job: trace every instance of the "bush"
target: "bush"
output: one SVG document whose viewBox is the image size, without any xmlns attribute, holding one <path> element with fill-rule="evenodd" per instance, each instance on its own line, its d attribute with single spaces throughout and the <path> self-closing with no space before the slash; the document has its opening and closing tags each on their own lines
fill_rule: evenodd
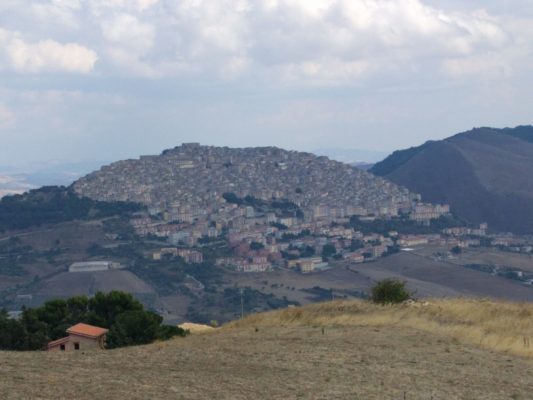
<svg viewBox="0 0 533 400">
<path fill-rule="evenodd" d="M 322 256 L 325 260 L 326 259 L 336 254 L 337 251 L 336 250 L 335 246 L 331 244 L 327 244 L 323 246 L 322 252 Z"/>
<path fill-rule="evenodd" d="M 253 240 L 250 244 L 250 249 L 253 250 L 259 250 L 264 249 L 264 245 L 262 243 L 254 241 Z"/>
<path fill-rule="evenodd" d="M 375 303 L 382 304 L 393 304 L 400 303 L 407 300 L 411 298 L 411 293 L 405 288 L 406 282 L 395 279 L 385 279 L 378 282 L 371 290 L 371 301 Z"/>
<path fill-rule="evenodd" d="M 457 246 L 454 246 L 451 250 L 451 252 L 455 255 L 461 254 L 462 252 L 462 251 L 461 247 Z"/>
</svg>

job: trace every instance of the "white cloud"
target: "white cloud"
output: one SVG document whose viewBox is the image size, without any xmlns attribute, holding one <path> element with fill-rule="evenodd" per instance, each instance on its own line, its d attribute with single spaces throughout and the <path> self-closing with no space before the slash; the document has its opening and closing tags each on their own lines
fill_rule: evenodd
<svg viewBox="0 0 533 400">
<path fill-rule="evenodd" d="M 59 21 L 79 37 L 87 38 L 99 54 L 103 74 L 165 78 L 178 76 L 232 79 L 250 74 L 260 80 L 294 82 L 305 84 L 316 79 L 318 83 L 345 84 L 389 73 L 419 73 L 422 69 L 457 76 L 462 64 L 469 70 L 474 70 L 482 54 L 504 52 L 515 40 L 507 25 L 486 11 L 470 8 L 447 10 L 428 4 L 426 0 L 118 0 L 42 0 L 31 5 L 41 21 L 50 20 Z M 12 54 L 20 70 L 30 70 L 32 65 L 46 64 L 38 53 L 32 61 L 31 52 L 18 43 L 19 50 Z M 49 39 L 61 43 L 67 37 L 65 31 Z M 31 37 L 32 27 L 28 26 L 29 36 L 23 27 L 17 28 L 27 37 Z M 35 41 L 38 50 L 43 39 L 38 36 Z M 89 66 L 91 57 L 85 57 Z"/>
<path fill-rule="evenodd" d="M 138 140 L 127 141 L 132 148 L 148 146 L 157 151 L 164 144 L 175 145 L 181 138 L 233 144 L 254 143 L 301 146 L 311 137 L 315 147 L 331 140 L 362 147 L 397 146 L 405 140 L 398 135 L 419 135 L 408 144 L 427 139 L 428 131 L 441 136 L 476 125 L 493 125 L 531 122 L 530 112 L 533 59 L 533 11 L 530 0 L 489 1 L 433 0 L 0 0 L 0 14 L 10 16 L 1 21 L 0 45 L 0 127 L 10 126 L 13 146 L 31 139 L 42 144 L 55 137 L 57 152 L 77 149 L 67 138 L 81 137 L 96 149 L 112 137 L 115 143 L 124 143 L 125 132 L 136 132 Z M 10 157 L 5 140 L 0 147 L 0 158 Z M 272 124 L 261 121 L 263 114 L 272 119 Z M 67 77 L 49 72 L 78 73 Z M 143 143 L 146 131 L 154 133 Z M 2 96 L 2 90 L 10 91 L 10 97 Z M 14 75 L 32 73 L 23 79 Z"/>
<path fill-rule="evenodd" d="M 288 78 L 305 82 L 314 79 L 340 84 L 397 69 L 418 70 L 427 66 L 427 61 L 435 71 L 449 71 L 444 65 L 452 58 L 477 57 L 484 52 L 501 50 L 509 43 L 509 36 L 497 19 L 483 11 L 448 12 L 426 5 L 420 0 L 359 0 L 260 0 L 255 1 L 197 0 L 177 2 L 165 1 L 149 2 L 154 12 L 146 22 L 133 15 L 118 14 L 103 24 L 104 38 L 115 45 L 109 55 L 133 73 L 163 77 L 169 75 L 191 74 L 232 77 L 251 72 L 258 78 L 271 79 L 279 73 L 284 82 Z M 119 11 L 128 7 L 120 0 L 98 0 Z M 138 49 L 131 48 L 133 42 Z M 139 53 L 144 56 L 141 63 Z"/>
<path fill-rule="evenodd" d="M 20 39 L 14 39 L 7 48 L 7 52 L 13 66 L 16 70 L 24 72 L 55 71 L 60 71 L 84 73 L 90 72 L 94 67 L 97 60 L 97 56 L 95 52 L 75 43 L 62 44 L 52 40 L 44 40 L 33 44 L 29 44 Z"/>
<path fill-rule="evenodd" d="M 362 77 L 360 65 L 373 65 L 365 71 L 374 73 L 389 69 L 392 63 L 396 68 L 444 60 L 452 56 L 467 56 L 488 49 L 500 49 L 506 44 L 507 36 L 496 20 L 484 13 L 448 13 L 426 5 L 419 0 L 389 1 L 316 0 L 311 2 L 294 0 L 265 1 L 256 19 L 260 20 L 259 29 L 255 32 L 253 50 L 257 60 L 263 63 L 301 65 L 302 72 L 310 64 L 331 75 L 336 72 L 330 68 L 335 64 L 340 77 L 357 79 Z M 355 71 L 352 75 L 345 73 L 351 70 Z M 351 68 L 354 63 L 359 68 Z"/>
<path fill-rule="evenodd" d="M 159 3 L 159 0 L 86 0 L 93 13 L 100 15 L 113 10 L 142 12 L 147 10 Z"/>
<path fill-rule="evenodd" d="M 151 25 L 141 21 L 135 16 L 127 14 L 120 14 L 103 22 L 102 27 L 103 37 L 111 43 L 133 50 L 140 53 L 144 53 L 152 48 L 155 36 L 155 28 Z"/>
<path fill-rule="evenodd" d="M 149 77 L 162 74 L 155 67 L 145 60 L 145 57 L 154 46 L 156 31 L 154 27 L 150 24 L 142 21 L 134 15 L 122 13 L 101 22 L 102 36 L 106 41 L 106 54 L 112 63 L 121 69 L 129 72 L 135 75 Z"/>
<path fill-rule="evenodd" d="M 140 11 L 144 11 L 144 10 L 148 9 L 158 3 L 159 0 L 137 0 L 137 6 Z"/>
<path fill-rule="evenodd" d="M 62 7 L 79 10 L 81 8 L 81 4 L 80 0 L 52 0 L 52 4 Z"/>
<path fill-rule="evenodd" d="M 93 70 L 95 64 L 98 58 L 97 54 L 93 51 L 76 43 L 60 43 L 56 41 L 48 39 L 35 42 L 30 42 L 23 40 L 20 34 L 0 29 L 0 56 L 5 59 L 5 63 L 16 72 L 31 73 L 54 71 L 77 73 L 87 73 Z"/>
<path fill-rule="evenodd" d="M 35 3 L 30 5 L 29 8 L 30 12 L 35 16 L 36 20 L 43 21 L 48 24 L 50 21 L 54 21 L 54 25 L 62 25 L 72 29 L 76 29 L 79 23 L 77 12 L 82 8 L 79 2 L 75 0 L 54 0 L 49 3 Z"/>
</svg>

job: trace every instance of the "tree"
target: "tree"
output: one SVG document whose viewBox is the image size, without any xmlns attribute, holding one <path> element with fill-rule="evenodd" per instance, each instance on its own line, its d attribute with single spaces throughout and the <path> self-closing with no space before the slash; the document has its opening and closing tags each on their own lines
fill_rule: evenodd
<svg viewBox="0 0 533 400">
<path fill-rule="evenodd" d="M 262 243 L 254 241 L 253 240 L 250 244 L 250 249 L 253 250 L 259 250 L 264 249 L 264 245 Z"/>
<path fill-rule="evenodd" d="M 97 292 L 89 302 L 89 317 L 90 323 L 106 328 L 110 328 L 113 324 L 119 315 L 128 311 L 141 311 L 144 309 L 143 305 L 130 294 L 128 293 L 117 291 L 112 291 L 108 293 Z"/>
<path fill-rule="evenodd" d="M 107 348 L 114 348 L 134 345 L 147 344 L 153 342 L 158 336 L 159 329 L 162 322 L 162 317 L 152 312 L 141 310 L 132 310 L 120 314 L 114 322 L 107 336 Z"/>
<path fill-rule="evenodd" d="M 243 202 L 235 193 L 231 192 L 227 192 L 222 194 L 222 196 L 226 202 L 239 205 Z"/>
<path fill-rule="evenodd" d="M 331 244 L 327 244 L 323 246 L 322 253 L 322 257 L 325 259 L 327 259 L 335 254 L 336 254 L 336 249 L 334 245 Z"/>
<path fill-rule="evenodd" d="M 300 251 L 300 256 L 303 257 L 311 257 L 315 255 L 315 248 L 311 246 L 307 245 L 302 249 Z"/>
<path fill-rule="evenodd" d="M 393 304 L 400 303 L 407 300 L 411 298 L 411 294 L 406 288 L 406 282 L 395 279 L 385 279 L 376 283 L 376 284 L 371 290 L 371 298 L 372 302 L 379 304 Z"/>
<path fill-rule="evenodd" d="M 48 332 L 49 328 L 47 324 L 39 319 L 39 314 L 36 309 L 27 309 L 23 311 L 20 322 L 27 334 L 26 340 L 22 349 L 18 349 L 14 348 L 14 350 L 38 350 L 43 348 L 50 339 Z"/>
<path fill-rule="evenodd" d="M 27 333 L 24 329 L 23 325 L 19 321 L 12 319 L 10 319 L 6 310 L 0 310 L 0 350 L 24 350 L 26 346 L 27 337 Z"/>
<path fill-rule="evenodd" d="M 48 342 L 65 336 L 68 328 L 76 323 L 83 322 L 109 329 L 108 340 L 108 347 L 112 348 L 149 343 L 157 339 L 168 339 L 174 336 L 184 336 L 188 333 L 181 328 L 162 325 L 162 317 L 150 311 L 145 310 L 142 304 L 130 294 L 118 291 L 114 291 L 107 293 L 98 292 L 93 298 L 89 299 L 85 296 L 76 296 L 66 300 L 57 299 L 46 302 L 42 307 L 31 309 L 24 309 L 20 320 L 9 319 L 6 311 L 0 311 L 0 350 L 39 350 L 44 348 Z"/>
<path fill-rule="evenodd" d="M 451 250 L 452 253 L 456 255 L 463 253 L 462 252 L 462 251 L 461 247 L 458 246 L 454 246 Z"/>
</svg>

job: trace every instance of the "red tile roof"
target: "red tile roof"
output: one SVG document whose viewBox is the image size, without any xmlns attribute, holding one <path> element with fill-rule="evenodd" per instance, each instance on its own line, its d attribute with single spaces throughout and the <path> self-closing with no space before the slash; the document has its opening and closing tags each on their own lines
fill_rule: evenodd
<svg viewBox="0 0 533 400">
<path fill-rule="evenodd" d="M 109 329 L 106 329 L 82 323 L 79 323 L 67 329 L 67 333 L 72 334 L 79 335 L 92 338 L 97 338 L 107 333 Z"/>
</svg>

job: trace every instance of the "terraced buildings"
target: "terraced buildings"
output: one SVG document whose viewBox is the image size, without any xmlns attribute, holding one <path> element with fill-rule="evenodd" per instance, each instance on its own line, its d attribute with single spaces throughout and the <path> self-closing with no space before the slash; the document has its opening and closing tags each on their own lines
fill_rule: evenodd
<svg viewBox="0 0 533 400">
<path fill-rule="evenodd" d="M 194 246 L 223 236 L 235 257 L 222 257 L 216 261 L 221 265 L 233 266 L 237 271 L 249 272 L 268 271 L 275 265 L 286 265 L 288 260 L 294 260 L 301 268 L 310 257 L 321 254 L 327 246 L 337 255 L 355 260 L 373 259 L 381 256 L 394 246 L 394 240 L 378 235 L 365 235 L 350 228 L 343 228 L 353 215 L 369 218 L 388 218 L 397 216 L 400 212 L 420 216 L 420 197 L 399 186 L 348 165 L 306 153 L 287 151 L 272 147 L 236 149 L 185 144 L 156 156 L 143 156 L 137 160 L 120 161 L 82 178 L 73 185 L 77 193 L 98 200 L 139 202 L 148 206 L 149 212 L 130 221 L 139 236 L 153 235 L 168 238 L 168 242 L 175 246 Z M 449 208 L 423 204 L 424 213 L 435 219 Z"/>
<path fill-rule="evenodd" d="M 298 205 L 302 210 L 306 220 L 325 217 L 342 217 L 348 215 L 367 215 L 388 216 L 395 215 L 402 209 L 409 210 L 413 200 L 419 197 L 397 185 L 345 164 L 307 153 L 283 150 L 275 147 L 242 148 L 213 147 L 190 143 L 165 151 L 160 156 L 142 156 L 137 160 L 127 160 L 114 163 L 77 181 L 73 186 L 77 193 L 98 200 L 134 201 L 148 205 L 152 212 L 168 212 L 174 219 L 189 220 L 199 216 L 215 213 L 226 204 L 221 194 L 231 192 L 240 197 L 251 196 L 262 200 L 285 199 Z"/>
</svg>

